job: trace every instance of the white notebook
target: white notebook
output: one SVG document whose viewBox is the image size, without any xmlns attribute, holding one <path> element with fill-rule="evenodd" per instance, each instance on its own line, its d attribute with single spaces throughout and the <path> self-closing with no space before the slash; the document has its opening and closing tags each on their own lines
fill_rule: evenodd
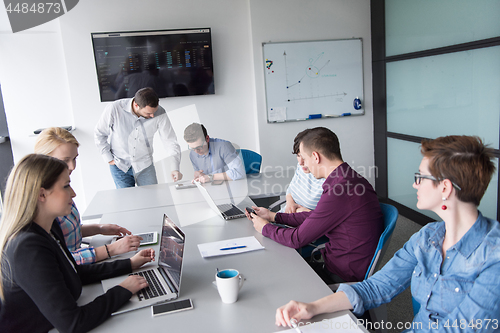
<svg viewBox="0 0 500 333">
<path fill-rule="evenodd" d="M 250 237 L 245 237 L 225 240 L 221 241 L 199 244 L 198 245 L 199 251 L 203 258 L 233 254 L 234 254 L 264 249 L 264 248 L 257 239 L 253 236 L 248 236 Z"/>
</svg>

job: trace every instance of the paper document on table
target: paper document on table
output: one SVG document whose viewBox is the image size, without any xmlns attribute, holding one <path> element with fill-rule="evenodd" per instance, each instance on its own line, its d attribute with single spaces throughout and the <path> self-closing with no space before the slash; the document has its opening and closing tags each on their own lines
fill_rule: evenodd
<svg viewBox="0 0 500 333">
<path fill-rule="evenodd" d="M 343 315 L 335 318 L 327 319 L 317 322 L 307 322 L 307 320 L 298 323 L 298 329 L 303 333 L 315 333 L 336 332 L 340 331 L 344 333 L 356 333 L 367 332 L 360 328 L 357 324 L 347 313 Z M 295 333 L 299 331 L 293 328 L 288 330 L 276 332 L 277 333 Z"/>
<path fill-rule="evenodd" d="M 264 249 L 264 248 L 254 236 L 246 237 L 231 239 L 208 243 L 198 244 L 199 251 L 203 258 L 240 253 Z"/>
</svg>

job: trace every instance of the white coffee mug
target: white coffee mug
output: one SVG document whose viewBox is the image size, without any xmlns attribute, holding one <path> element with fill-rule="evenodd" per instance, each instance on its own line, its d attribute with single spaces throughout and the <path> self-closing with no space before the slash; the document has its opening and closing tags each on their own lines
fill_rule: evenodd
<svg viewBox="0 0 500 333">
<path fill-rule="evenodd" d="M 229 304 L 237 301 L 239 291 L 244 283 L 244 279 L 237 270 L 233 269 L 225 269 L 217 272 L 215 277 L 218 291 L 223 303 Z"/>
</svg>

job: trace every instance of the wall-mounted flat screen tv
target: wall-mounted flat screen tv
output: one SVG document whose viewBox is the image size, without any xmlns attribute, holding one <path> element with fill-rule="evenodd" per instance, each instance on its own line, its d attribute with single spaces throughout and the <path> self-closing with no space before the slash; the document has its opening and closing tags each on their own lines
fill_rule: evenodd
<svg viewBox="0 0 500 333">
<path fill-rule="evenodd" d="M 214 85 L 211 35 L 211 28 L 195 29 L 163 30 L 149 31 L 91 33 L 101 101 L 112 101 L 123 98 L 133 97 L 138 89 L 145 87 L 152 87 L 157 93 L 160 98 L 169 97 L 215 94 Z"/>
</svg>

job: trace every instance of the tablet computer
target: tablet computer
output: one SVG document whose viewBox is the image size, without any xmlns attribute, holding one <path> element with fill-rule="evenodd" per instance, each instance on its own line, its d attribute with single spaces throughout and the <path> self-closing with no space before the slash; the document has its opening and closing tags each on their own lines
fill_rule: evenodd
<svg viewBox="0 0 500 333">
<path fill-rule="evenodd" d="M 147 232 L 145 233 L 141 233 L 135 234 L 133 235 L 138 236 L 142 238 L 142 240 L 140 242 L 140 246 L 146 245 L 150 245 L 158 243 L 158 232 Z M 114 237 L 112 241 L 112 243 L 122 238 L 123 237 Z"/>
</svg>

